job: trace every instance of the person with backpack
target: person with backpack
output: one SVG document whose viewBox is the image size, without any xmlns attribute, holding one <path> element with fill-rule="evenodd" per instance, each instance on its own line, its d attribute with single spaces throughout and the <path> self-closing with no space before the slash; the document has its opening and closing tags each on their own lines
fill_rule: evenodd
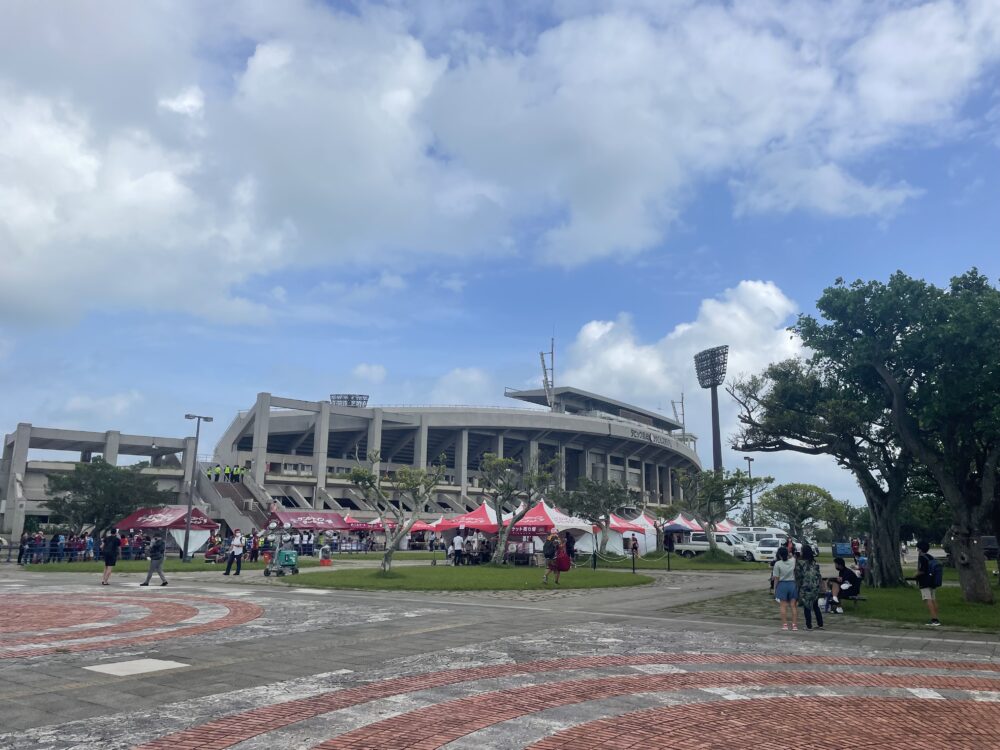
<svg viewBox="0 0 1000 750">
<path fill-rule="evenodd" d="M 795 581 L 800 603 L 804 610 L 806 629 L 812 631 L 812 615 L 815 614 L 817 629 L 822 631 L 824 626 L 822 614 L 819 605 L 820 598 L 825 592 L 826 586 L 811 546 L 803 545 L 800 558 L 795 564 Z"/>
<path fill-rule="evenodd" d="M 914 578 L 920 591 L 922 600 L 926 603 L 931 618 L 927 625 L 934 627 L 940 626 L 935 590 L 943 583 L 943 567 L 939 561 L 929 554 L 929 545 L 927 541 L 921 540 L 916 545 L 919 552 L 917 574 Z"/>
</svg>

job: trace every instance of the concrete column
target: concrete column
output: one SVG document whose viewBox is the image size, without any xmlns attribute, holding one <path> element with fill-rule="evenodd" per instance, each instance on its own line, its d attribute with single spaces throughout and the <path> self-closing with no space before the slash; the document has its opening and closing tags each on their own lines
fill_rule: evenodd
<svg viewBox="0 0 1000 750">
<path fill-rule="evenodd" d="M 458 482 L 461 496 L 465 497 L 468 492 L 468 458 L 469 436 L 468 429 L 462 429 L 459 433 L 455 449 L 455 463 Z"/>
<path fill-rule="evenodd" d="M 4 497 L 6 501 L 3 528 L 10 533 L 10 542 L 15 545 L 24 529 L 25 501 L 18 497 L 18 483 L 24 479 L 26 471 L 27 459 L 30 442 L 31 423 L 19 423 L 14 433 L 14 445 L 9 449 L 5 447 L 4 454 L 8 471 Z"/>
<path fill-rule="evenodd" d="M 373 417 L 368 427 L 367 444 L 367 456 L 369 461 L 374 453 L 379 452 L 381 448 L 382 436 L 383 409 L 374 409 Z M 381 461 L 371 466 L 372 471 L 377 473 L 380 471 Z"/>
<path fill-rule="evenodd" d="M 104 461 L 111 465 L 116 466 L 118 460 L 120 441 L 120 431 L 107 431 L 105 435 L 104 454 Z"/>
<path fill-rule="evenodd" d="M 589 450 L 585 449 L 578 455 L 578 476 L 590 480 L 590 471 Z"/>
<path fill-rule="evenodd" d="M 427 465 L 428 422 L 426 416 L 421 416 L 420 423 L 417 433 L 414 439 L 414 466 L 419 469 L 426 469 Z"/>
<path fill-rule="evenodd" d="M 611 482 L 611 473 L 612 469 L 611 458 L 611 454 L 606 452 L 605 456 L 604 473 L 604 482 Z"/>
<path fill-rule="evenodd" d="M 267 460 L 267 443 L 268 439 L 271 398 L 271 393 L 259 393 L 255 406 L 252 452 L 252 466 L 251 475 L 254 481 L 260 486 L 264 486 Z"/>
<path fill-rule="evenodd" d="M 498 434 L 495 439 L 495 447 L 494 451 L 495 455 L 499 458 L 504 458 L 504 434 Z"/>
<path fill-rule="evenodd" d="M 317 417 L 314 432 L 313 467 L 313 471 L 316 478 L 316 487 L 323 490 L 326 486 L 327 478 L 327 458 L 330 421 L 330 405 L 328 401 L 320 402 L 320 411 Z M 314 493 L 314 507 L 318 508 L 322 505 L 318 493 Z"/>
<path fill-rule="evenodd" d="M 182 453 L 181 461 L 183 472 L 182 487 L 182 491 L 181 495 L 186 503 L 187 497 L 184 493 L 184 487 L 187 493 L 195 493 L 196 449 L 194 437 L 186 437 L 184 440 L 184 447 Z"/>
<path fill-rule="evenodd" d="M 522 462 L 523 470 L 527 472 L 537 469 L 538 465 L 539 452 L 538 441 L 533 439 L 529 440 L 527 449 L 523 455 Z"/>
<path fill-rule="evenodd" d="M 558 460 L 559 464 L 558 468 L 559 480 L 559 487 L 564 490 L 566 489 L 566 444 L 560 443 L 558 451 Z"/>
<path fill-rule="evenodd" d="M 659 464 L 654 464 L 654 486 L 653 484 L 654 502 L 657 504 L 661 504 L 662 500 L 660 492 L 661 482 L 660 472 L 661 468 Z"/>
</svg>

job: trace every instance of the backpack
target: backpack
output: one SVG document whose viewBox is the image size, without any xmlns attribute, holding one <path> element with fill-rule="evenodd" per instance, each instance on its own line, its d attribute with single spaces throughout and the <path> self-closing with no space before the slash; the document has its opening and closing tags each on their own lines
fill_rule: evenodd
<svg viewBox="0 0 1000 750">
<path fill-rule="evenodd" d="M 555 546 L 554 542 L 550 540 L 545 540 L 543 547 L 543 555 L 545 559 L 550 559 L 554 558 L 555 554 Z"/>
<path fill-rule="evenodd" d="M 930 588 L 938 588 L 942 586 L 943 580 L 943 567 L 940 562 L 928 554 L 927 559 L 928 564 L 927 575 L 930 582 Z"/>
</svg>

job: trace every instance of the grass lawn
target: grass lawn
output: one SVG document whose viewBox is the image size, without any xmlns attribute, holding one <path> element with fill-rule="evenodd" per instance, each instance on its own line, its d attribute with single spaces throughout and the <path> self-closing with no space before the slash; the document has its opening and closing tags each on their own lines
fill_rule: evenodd
<svg viewBox="0 0 1000 750">
<path fill-rule="evenodd" d="M 850 630 L 852 624 L 883 624 L 907 627 L 925 627 L 930 617 L 917 589 L 912 587 L 881 589 L 864 589 L 862 593 L 867 600 L 857 604 L 845 603 L 843 615 L 825 614 L 831 629 Z M 960 589 L 956 587 L 944 587 L 936 590 L 943 629 L 965 629 L 1000 633 L 1000 588 L 994 588 L 997 604 L 991 605 L 970 604 L 963 601 Z M 773 621 L 778 624 L 778 607 L 765 585 L 750 592 L 678 607 L 675 611 L 748 619 L 760 622 Z M 800 627 L 804 621 L 801 608 L 798 612 Z"/>
<path fill-rule="evenodd" d="M 300 587 L 367 589 L 374 590 L 444 591 L 480 591 L 503 590 L 519 591 L 553 589 L 578 589 L 632 586 L 650 583 L 653 579 L 647 576 L 601 570 L 594 571 L 583 568 L 576 568 L 562 575 L 560 585 L 542 583 L 543 569 L 538 567 L 446 566 L 397 567 L 387 575 L 376 569 L 341 569 L 299 577 L 293 580 L 285 579 L 286 583 Z"/>
<path fill-rule="evenodd" d="M 97 561 L 87 562 L 33 564 L 22 569 L 29 572 L 90 573 L 103 572 L 104 568 L 103 562 Z M 173 556 L 164 560 L 164 572 L 197 572 L 223 570 L 226 563 L 207 563 L 202 560 L 185 563 Z M 119 560 L 114 569 L 116 573 L 145 573 L 148 569 L 148 562 L 144 560 L 133 560 L 127 561 Z M 319 566 L 319 558 L 299 557 L 299 567 Z M 263 570 L 265 562 L 251 563 L 244 561 L 242 566 L 243 570 Z"/>
</svg>

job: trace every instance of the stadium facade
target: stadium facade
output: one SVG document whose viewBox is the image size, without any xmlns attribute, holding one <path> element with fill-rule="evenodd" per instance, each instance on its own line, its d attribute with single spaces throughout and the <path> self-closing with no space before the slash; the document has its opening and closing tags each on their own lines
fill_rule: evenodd
<svg viewBox="0 0 1000 750">
<path fill-rule="evenodd" d="M 0 490 L 3 494 L 3 532 L 18 532 L 25 515 L 45 515 L 44 483 L 47 472 L 70 470 L 75 461 L 100 454 L 110 462 L 127 453 L 147 457 L 162 488 L 176 491 L 182 503 L 190 491 L 203 511 L 233 527 L 261 526 L 274 502 L 289 507 L 336 510 L 365 520 L 375 514 L 346 478 L 352 467 L 378 454 L 377 470 L 390 473 L 403 466 L 423 468 L 444 456 L 446 474 L 434 497 L 433 515 L 452 515 L 475 509 L 483 499 L 479 468 L 481 457 L 488 452 L 521 461 L 525 466 L 558 459 L 560 485 L 571 489 L 582 477 L 625 482 L 651 505 L 669 505 L 681 496 L 677 471 L 701 468 L 692 436 L 684 434 L 682 424 L 661 414 L 570 386 L 548 390 L 507 391 L 507 395 L 526 404 L 520 407 L 417 406 L 368 406 L 366 397 L 333 397 L 325 401 L 306 401 L 259 393 L 253 408 L 236 414 L 216 446 L 211 461 L 195 461 L 193 439 L 76 432 L 21 425 L 4 440 L 3 462 L 0 466 Z M 246 468 L 242 484 L 211 481 L 205 472 L 215 463 Z M 68 462 L 29 460 L 29 449 L 79 451 L 80 457 Z"/>
</svg>

